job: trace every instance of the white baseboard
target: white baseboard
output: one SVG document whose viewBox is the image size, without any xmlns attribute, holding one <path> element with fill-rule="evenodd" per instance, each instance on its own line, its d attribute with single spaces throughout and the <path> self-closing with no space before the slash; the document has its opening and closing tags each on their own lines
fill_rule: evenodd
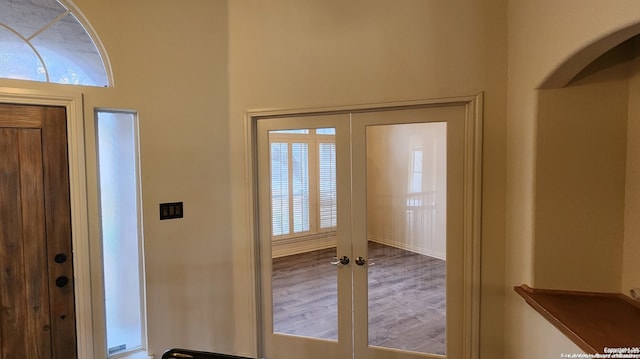
<svg viewBox="0 0 640 359">
<path fill-rule="evenodd" d="M 446 260 L 446 253 L 427 248 L 412 246 L 408 244 L 403 242 L 390 240 L 385 238 L 376 237 L 374 238 L 370 238 L 367 240 L 371 241 L 389 246 L 405 250 L 427 256 L 443 260 Z"/>
<path fill-rule="evenodd" d="M 275 258 L 329 248 L 336 247 L 336 238 L 334 234 L 316 236 L 292 238 L 277 240 L 272 242 L 272 258 Z M 385 238 L 375 237 L 368 240 L 378 243 L 439 259 L 446 260 L 446 253 L 427 248 L 412 246 L 404 242 L 390 240 Z"/>
<path fill-rule="evenodd" d="M 283 239 L 272 241 L 272 258 L 276 258 L 291 255 L 303 253 L 334 247 L 337 247 L 336 238 L 334 233 L 320 235 Z"/>
</svg>

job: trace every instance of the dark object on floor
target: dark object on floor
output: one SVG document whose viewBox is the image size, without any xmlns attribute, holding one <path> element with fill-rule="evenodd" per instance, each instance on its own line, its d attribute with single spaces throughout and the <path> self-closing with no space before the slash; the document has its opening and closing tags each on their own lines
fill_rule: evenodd
<svg viewBox="0 0 640 359">
<path fill-rule="evenodd" d="M 162 359 L 250 359 L 250 358 L 231 355 L 198 351 L 174 348 L 168 351 L 163 354 Z"/>
</svg>

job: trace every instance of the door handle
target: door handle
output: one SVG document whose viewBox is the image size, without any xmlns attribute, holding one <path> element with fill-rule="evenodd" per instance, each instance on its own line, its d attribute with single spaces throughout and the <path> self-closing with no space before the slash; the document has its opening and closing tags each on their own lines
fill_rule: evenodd
<svg viewBox="0 0 640 359">
<path fill-rule="evenodd" d="M 61 288 L 67 285 L 69 280 L 68 277 L 64 276 L 60 276 L 56 278 L 55 283 L 57 287 Z"/>
<path fill-rule="evenodd" d="M 335 262 L 331 262 L 331 264 L 336 265 L 340 264 L 342 265 L 346 265 L 350 263 L 350 261 L 349 257 L 345 256 L 343 256 L 338 259 L 334 257 L 336 260 Z"/>
<path fill-rule="evenodd" d="M 59 253 L 55 255 L 54 260 L 56 263 L 61 264 L 67 261 L 67 256 L 63 253 Z"/>
<path fill-rule="evenodd" d="M 369 258 L 368 260 L 360 256 L 355 259 L 355 263 L 359 266 L 363 266 L 364 265 L 368 262 L 368 266 L 371 266 L 375 264 L 376 263 L 370 261 L 374 258 Z"/>
</svg>

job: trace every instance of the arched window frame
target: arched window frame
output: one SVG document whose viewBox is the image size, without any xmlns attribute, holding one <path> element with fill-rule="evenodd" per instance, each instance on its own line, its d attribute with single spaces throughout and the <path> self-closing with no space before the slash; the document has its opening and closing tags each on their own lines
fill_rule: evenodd
<svg viewBox="0 0 640 359">
<path fill-rule="evenodd" d="M 0 22 L 0 29 L 10 32 L 23 42 L 32 52 L 42 66 L 45 72 L 44 79 L 36 79 L 29 75 L 26 76 L 28 81 L 55 83 L 66 83 L 56 79 L 52 79 L 50 75 L 50 70 L 51 60 L 47 61 L 38 48 L 31 42 L 35 39 L 37 41 L 39 36 L 57 24 L 64 18 L 70 15 L 75 19 L 77 25 L 81 26 L 96 50 L 95 55 L 100 59 L 102 67 L 98 69 L 105 82 L 91 84 L 86 82 L 76 84 L 81 86 L 113 87 L 114 83 L 113 75 L 110 61 L 104 46 L 96 32 L 80 9 L 74 3 L 69 0 L 54 0 L 60 5 L 61 9 L 60 14 L 45 24 L 32 34 L 26 36 L 9 25 Z M 79 72 L 85 72 L 81 66 L 76 65 Z M 2 76 L 0 78 L 17 79 L 14 77 L 8 77 Z M 61 55 L 54 51 L 52 55 Z M 73 57 L 70 62 L 74 62 Z M 15 74 L 19 76 L 22 74 Z M 73 38 L 73 36 L 68 37 Z"/>
</svg>

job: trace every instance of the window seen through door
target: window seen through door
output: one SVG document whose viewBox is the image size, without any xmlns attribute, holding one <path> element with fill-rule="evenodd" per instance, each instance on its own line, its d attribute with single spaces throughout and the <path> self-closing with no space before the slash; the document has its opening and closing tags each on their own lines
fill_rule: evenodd
<svg viewBox="0 0 640 359">
<path fill-rule="evenodd" d="M 311 129 L 271 131 L 269 136 L 270 144 L 272 221 L 272 234 L 274 238 L 316 234 L 321 232 L 334 231 L 337 224 L 336 194 L 335 129 L 331 128 L 324 129 Z"/>
</svg>

